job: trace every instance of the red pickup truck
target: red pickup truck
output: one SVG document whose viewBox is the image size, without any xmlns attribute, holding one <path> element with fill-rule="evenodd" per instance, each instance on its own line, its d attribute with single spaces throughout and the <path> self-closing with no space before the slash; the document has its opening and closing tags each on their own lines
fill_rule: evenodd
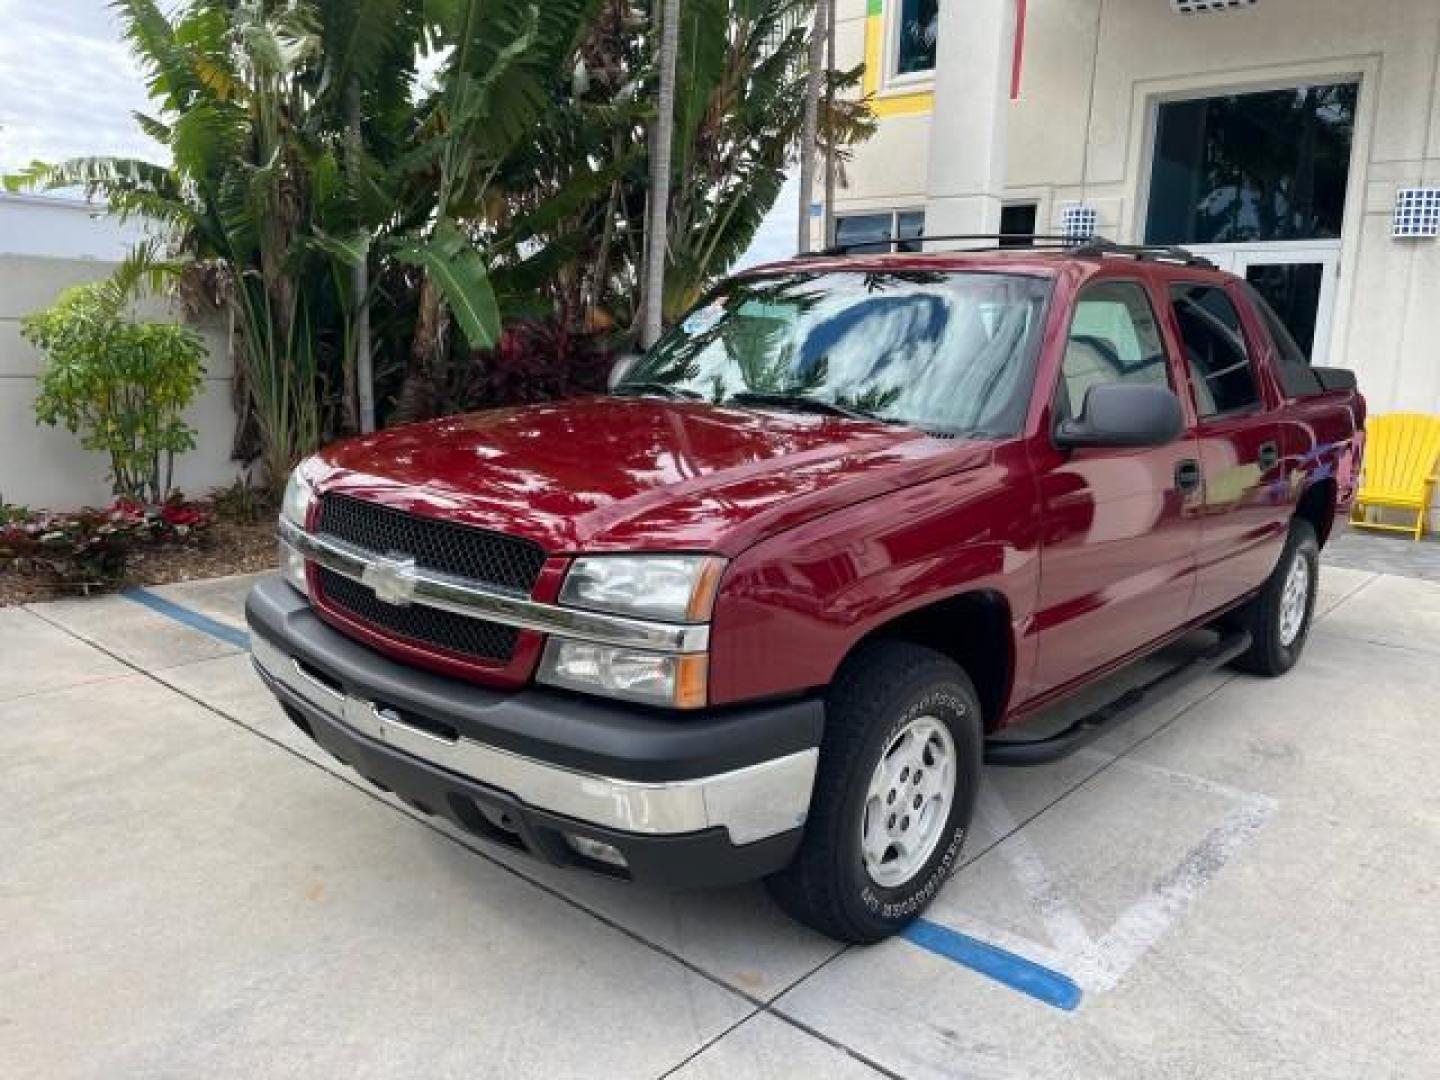
<svg viewBox="0 0 1440 1080">
<path fill-rule="evenodd" d="M 1279 319 L 1246 283 L 1185 252 L 1098 244 L 1079 248 L 812 257 L 763 268 L 724 282 L 648 353 L 622 366 L 609 395 L 449 418 L 348 440 L 300 464 L 289 483 L 280 520 L 281 575 L 256 585 L 246 604 L 257 669 L 297 725 L 337 758 L 415 807 L 547 861 L 657 884 L 695 888 L 763 877 L 792 916 L 840 940 L 873 941 L 895 932 L 928 904 L 956 864 L 986 761 L 1026 765 L 1066 753 L 1176 681 L 1222 663 L 1274 677 L 1294 665 L 1307 639 L 1322 549 L 1356 482 L 1365 406 L 1348 372 L 1310 367 Z M 1093 681 L 1201 627 L 1217 630 L 1193 661 L 1054 735 L 1027 739 L 1021 726 Z"/>
</svg>

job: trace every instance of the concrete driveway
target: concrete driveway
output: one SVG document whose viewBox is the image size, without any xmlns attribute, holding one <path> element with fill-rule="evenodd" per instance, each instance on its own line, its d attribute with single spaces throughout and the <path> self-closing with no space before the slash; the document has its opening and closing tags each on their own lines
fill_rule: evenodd
<svg viewBox="0 0 1440 1080">
<path fill-rule="evenodd" d="M 1327 567 L 1318 625 L 1300 670 L 1278 682 L 1218 673 L 1062 763 L 1030 770 L 991 770 L 964 866 L 910 935 L 871 949 L 844 949 L 786 922 L 757 888 L 672 897 L 537 865 L 420 817 L 324 756 L 285 720 L 250 669 L 240 608 L 248 580 L 228 579 L 0 612 L 0 1076 L 19 1077 L 724 1077 L 1275 1077 L 1434 1076 L 1440 1052 L 1440 584 Z"/>
</svg>

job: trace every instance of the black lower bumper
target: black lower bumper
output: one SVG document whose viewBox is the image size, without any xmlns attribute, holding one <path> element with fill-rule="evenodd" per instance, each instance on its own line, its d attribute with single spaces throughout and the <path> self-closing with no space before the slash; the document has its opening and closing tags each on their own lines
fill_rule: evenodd
<svg viewBox="0 0 1440 1080">
<path fill-rule="evenodd" d="M 251 631 L 272 648 L 299 661 L 335 691 L 433 721 L 466 739 L 577 773 L 642 784 L 686 782 L 759 765 L 818 746 L 823 722 L 822 705 L 814 700 L 695 714 L 668 714 L 533 689 L 507 693 L 428 673 L 394 662 L 340 634 L 320 620 L 304 599 L 284 582 L 276 578 L 257 585 L 246 602 Z M 347 723 L 342 710 L 318 707 L 313 695 L 301 694 L 257 664 L 260 673 L 297 725 L 330 753 L 381 788 L 392 791 L 427 813 L 442 815 L 471 833 L 519 849 L 552 864 L 577 866 L 662 887 L 701 888 L 752 880 L 779 869 L 792 859 L 802 831 L 797 826 L 739 845 L 722 826 L 680 833 L 637 832 L 585 820 L 527 803 L 513 792 L 481 782 L 392 747 Z M 624 856 L 623 869 L 584 855 L 566 837 L 582 837 L 609 845 Z"/>
</svg>

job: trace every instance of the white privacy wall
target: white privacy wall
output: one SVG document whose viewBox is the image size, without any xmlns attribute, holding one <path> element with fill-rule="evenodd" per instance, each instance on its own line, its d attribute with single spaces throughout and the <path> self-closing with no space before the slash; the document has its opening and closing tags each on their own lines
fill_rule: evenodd
<svg viewBox="0 0 1440 1080">
<path fill-rule="evenodd" d="M 48 306 L 65 287 L 106 277 L 139 235 L 138 229 L 98 215 L 83 202 L 0 194 L 0 500 L 35 508 L 68 509 L 107 503 L 111 497 L 106 457 L 82 450 L 78 435 L 36 424 L 33 409 L 42 356 L 20 336 L 20 318 Z M 197 431 L 197 449 L 177 459 L 176 483 L 188 495 L 200 495 L 235 478 L 238 466 L 228 459 L 235 420 L 230 400 L 231 380 L 221 333 L 203 328 L 209 349 L 204 385 L 186 418 Z M 162 306 L 152 304 L 142 313 L 155 318 L 168 317 Z"/>
</svg>

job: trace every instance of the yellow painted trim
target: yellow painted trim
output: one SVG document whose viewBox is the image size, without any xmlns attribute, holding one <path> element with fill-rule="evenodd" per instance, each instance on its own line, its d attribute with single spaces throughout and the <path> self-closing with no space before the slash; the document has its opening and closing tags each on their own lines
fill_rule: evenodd
<svg viewBox="0 0 1440 1080">
<path fill-rule="evenodd" d="M 865 94 L 871 98 L 871 109 L 876 116 L 883 117 L 926 114 L 933 111 L 933 92 L 915 92 L 885 93 L 880 88 L 880 75 L 883 68 L 885 17 L 883 13 L 867 15 L 865 27 L 865 69 L 863 86 Z"/>
</svg>

